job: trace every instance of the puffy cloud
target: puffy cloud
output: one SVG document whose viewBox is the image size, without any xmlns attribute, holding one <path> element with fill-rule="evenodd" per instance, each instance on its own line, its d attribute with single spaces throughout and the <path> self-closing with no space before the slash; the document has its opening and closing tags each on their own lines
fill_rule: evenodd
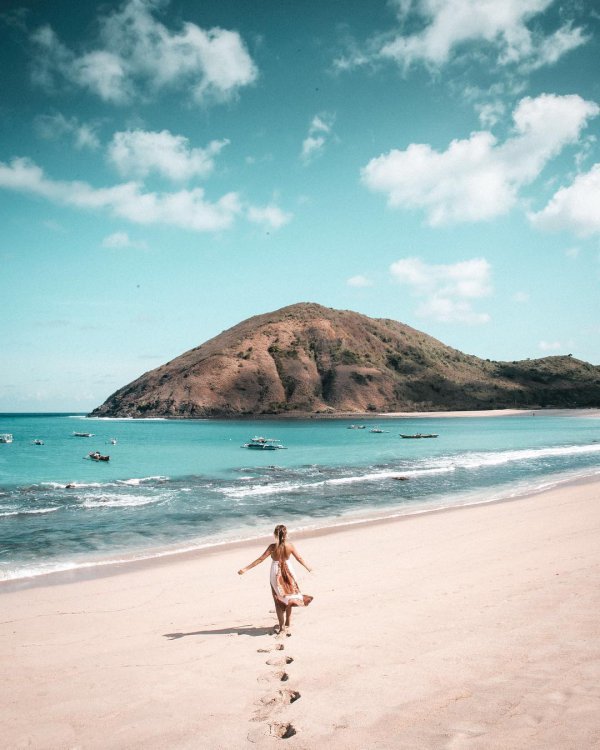
<svg viewBox="0 0 600 750">
<path fill-rule="evenodd" d="M 301 158 L 306 164 L 314 158 L 322 153 L 327 141 L 331 135 L 333 123 L 335 118 L 333 114 L 322 113 L 315 116 L 311 122 L 307 136 L 302 144 Z"/>
<path fill-rule="evenodd" d="M 501 144 L 490 131 L 473 132 L 468 139 L 453 140 L 445 151 L 439 152 L 427 144 L 410 144 L 406 150 L 393 150 L 370 161 L 361 171 L 362 182 L 371 190 L 386 193 L 390 207 L 421 208 L 425 210 L 430 224 L 435 225 L 454 222 L 486 220 L 508 212 L 516 202 L 519 188 L 535 180 L 547 162 L 559 153 L 565 145 L 576 142 L 588 119 L 597 115 L 600 110 L 597 105 L 576 95 L 563 96 L 544 94 L 535 98 L 525 97 L 513 111 L 514 133 Z"/>
<path fill-rule="evenodd" d="M 160 132 L 151 132 L 140 130 L 134 130 L 115 133 L 108 147 L 108 158 L 122 176 L 144 177 L 153 171 L 175 181 L 184 181 L 196 176 L 204 178 L 214 170 L 214 157 L 219 154 L 223 147 L 228 144 L 227 140 L 213 141 L 204 149 L 190 147 L 188 139 L 180 135 L 173 135 L 167 129 Z"/>
<path fill-rule="evenodd" d="M 34 121 L 36 130 L 41 137 L 50 140 L 58 139 L 66 135 L 71 136 L 73 140 L 75 147 L 79 150 L 86 148 L 94 150 L 100 147 L 100 141 L 96 133 L 97 125 L 92 123 L 82 123 L 75 117 L 67 118 L 63 115 L 58 113 L 51 115 L 39 115 Z"/>
<path fill-rule="evenodd" d="M 262 207 L 249 206 L 246 213 L 248 220 L 254 223 L 261 224 L 272 228 L 277 229 L 288 223 L 293 217 L 291 213 L 284 212 L 277 205 L 270 204 Z"/>
<path fill-rule="evenodd" d="M 190 22 L 183 23 L 179 31 L 170 30 L 153 16 L 166 4 L 165 0 L 127 0 L 118 9 L 99 18 L 99 38 L 95 47 L 78 55 L 61 42 L 50 26 L 42 26 L 33 33 L 31 38 L 37 52 L 34 62 L 33 80 L 49 89 L 61 80 L 88 90 L 107 102 L 123 104 L 142 94 L 165 88 L 184 88 L 191 91 L 195 102 L 228 101 L 243 87 L 257 80 L 258 70 L 238 32 L 217 28 L 205 30 Z"/>
<path fill-rule="evenodd" d="M 530 297 L 529 293 L 522 291 L 518 291 L 513 294 L 512 299 L 516 302 L 521 304 L 529 301 Z"/>
<path fill-rule="evenodd" d="M 451 264 L 427 264 L 415 256 L 396 261 L 389 267 L 392 278 L 398 283 L 408 286 L 415 297 L 422 300 L 417 310 L 417 314 L 443 322 L 485 323 L 491 319 L 487 313 L 476 312 L 473 308 L 473 301 L 488 296 L 492 292 L 490 264 L 484 259 L 478 258 Z"/>
<path fill-rule="evenodd" d="M 346 283 L 349 286 L 357 288 L 364 288 L 373 286 L 372 280 L 367 277 L 363 275 L 356 275 L 347 279 Z"/>
<path fill-rule="evenodd" d="M 58 181 L 47 178 L 42 169 L 27 159 L 14 159 L 11 164 L 0 163 L 0 187 L 39 196 L 58 203 L 84 209 L 108 210 L 112 215 L 140 224 L 163 224 L 196 231 L 216 231 L 228 228 L 242 209 L 238 193 L 228 193 L 215 202 L 207 201 L 201 188 L 168 193 L 144 192 L 141 185 L 136 182 L 128 182 L 105 188 L 95 188 L 83 181 Z"/>
<path fill-rule="evenodd" d="M 132 240 L 126 232 L 116 232 L 110 235 L 109 235 L 103 239 L 102 244 L 103 248 L 116 249 L 133 248 L 146 249 L 148 245 L 143 241 L 138 241 Z"/>
<path fill-rule="evenodd" d="M 335 65 L 340 70 L 381 60 L 391 60 L 406 69 L 418 62 L 437 67 L 447 64 L 454 56 L 467 50 L 478 51 L 491 50 L 500 65 L 516 64 L 533 69 L 555 63 L 562 55 L 586 42 L 588 38 L 581 29 L 568 22 L 550 35 L 530 31 L 528 23 L 539 18 L 552 4 L 552 0 L 441 0 L 394 0 L 400 29 L 370 39 L 365 50 L 354 48 L 348 56 L 336 60 Z M 408 28 L 419 29 L 411 33 L 403 33 Z"/>
<path fill-rule="evenodd" d="M 541 211 L 529 214 L 530 221 L 538 228 L 545 230 L 569 230 L 580 236 L 589 236 L 600 232 L 600 163 L 596 163 L 587 173 L 579 174 L 569 186 L 560 188 Z"/>
</svg>

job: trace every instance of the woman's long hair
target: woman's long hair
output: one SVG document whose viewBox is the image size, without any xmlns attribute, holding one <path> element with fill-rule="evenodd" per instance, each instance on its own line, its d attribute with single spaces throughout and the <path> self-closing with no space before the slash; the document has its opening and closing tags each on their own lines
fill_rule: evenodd
<svg viewBox="0 0 600 750">
<path fill-rule="evenodd" d="M 277 540 L 277 548 L 285 543 L 287 536 L 287 529 L 285 525 L 279 523 L 274 530 L 274 534 Z"/>
</svg>

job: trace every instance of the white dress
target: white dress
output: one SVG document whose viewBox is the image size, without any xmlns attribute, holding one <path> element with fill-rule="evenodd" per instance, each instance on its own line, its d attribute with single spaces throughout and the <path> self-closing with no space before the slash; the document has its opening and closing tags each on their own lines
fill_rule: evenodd
<svg viewBox="0 0 600 750">
<path fill-rule="evenodd" d="M 283 560 L 272 560 L 270 572 L 270 584 L 275 597 L 282 606 L 308 606 L 314 597 L 301 593 L 296 578 L 293 566 L 290 560 L 281 559 Z"/>
</svg>

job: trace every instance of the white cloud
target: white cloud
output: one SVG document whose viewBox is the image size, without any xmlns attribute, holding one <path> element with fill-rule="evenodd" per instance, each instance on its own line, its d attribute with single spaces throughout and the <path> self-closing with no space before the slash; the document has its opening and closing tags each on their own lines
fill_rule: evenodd
<svg viewBox="0 0 600 750">
<path fill-rule="evenodd" d="M 514 293 L 512 298 L 514 302 L 521 303 L 525 303 L 529 301 L 530 297 L 529 293 L 521 291 L 518 291 Z"/>
<path fill-rule="evenodd" d="M 277 229 L 288 223 L 293 218 L 293 214 L 282 211 L 278 206 L 272 204 L 263 207 L 249 206 L 246 214 L 249 221 L 271 227 Z"/>
<path fill-rule="evenodd" d="M 138 241 L 132 240 L 126 232 L 116 232 L 110 235 L 109 235 L 103 239 L 102 244 L 103 247 L 113 249 L 133 248 L 142 249 L 147 249 L 147 244 L 143 241 Z"/>
<path fill-rule="evenodd" d="M 183 23 L 180 30 L 170 30 L 153 16 L 167 3 L 163 0 L 126 0 L 117 10 L 99 17 L 99 37 L 95 45 L 88 45 L 88 51 L 78 55 L 61 42 L 50 26 L 39 27 L 31 38 L 37 50 L 33 72 L 33 80 L 47 88 L 51 88 L 61 81 L 86 89 L 107 102 L 123 104 L 139 96 L 165 88 L 188 90 L 196 102 L 226 101 L 234 97 L 240 88 L 255 82 L 259 72 L 238 32 L 217 28 L 205 30 L 190 22 Z"/>
<path fill-rule="evenodd" d="M 565 250 L 565 255 L 571 259 L 575 259 L 579 256 L 580 252 L 580 248 L 578 247 L 570 247 Z"/>
<path fill-rule="evenodd" d="M 579 174 L 570 186 L 560 188 L 541 211 L 529 215 L 531 222 L 538 228 L 545 230 L 569 230 L 583 237 L 600 233 L 600 163 L 596 163 L 587 173 Z"/>
<path fill-rule="evenodd" d="M 327 113 L 322 113 L 315 116 L 310 124 L 308 134 L 302 144 L 301 158 L 306 164 L 322 153 L 327 142 L 331 135 L 335 116 Z"/>
<path fill-rule="evenodd" d="M 373 281 L 367 277 L 363 275 L 356 275 L 347 279 L 346 283 L 349 286 L 357 288 L 364 288 L 373 286 Z"/>
<path fill-rule="evenodd" d="M 163 224 L 196 231 L 216 231 L 229 228 L 242 209 L 238 193 L 228 193 L 215 202 L 207 201 L 201 188 L 168 193 L 145 192 L 138 182 L 128 182 L 105 188 L 95 188 L 85 182 L 75 181 L 58 181 L 47 178 L 42 169 L 27 159 L 15 159 L 9 164 L 0 163 L 0 187 L 39 196 L 57 203 L 83 209 L 108 210 L 112 215 L 140 224 Z"/>
<path fill-rule="evenodd" d="M 144 177 L 153 171 L 175 181 L 184 181 L 196 176 L 205 178 L 214 170 L 214 159 L 228 142 L 227 140 L 213 141 L 204 149 L 190 147 L 188 139 L 180 135 L 173 135 L 167 129 L 160 132 L 150 132 L 139 129 L 115 133 L 107 149 L 108 159 L 123 177 Z"/>
<path fill-rule="evenodd" d="M 558 351 L 563 350 L 563 346 L 561 342 L 557 341 L 547 341 L 541 340 L 538 346 L 541 351 Z"/>
<path fill-rule="evenodd" d="M 52 115 L 41 115 L 35 118 L 34 124 L 37 131 L 40 136 L 48 140 L 55 140 L 67 135 L 72 137 L 75 147 L 79 150 L 87 148 L 94 150 L 100 147 L 100 141 L 96 132 L 97 128 L 97 124 L 93 123 L 82 123 L 75 117 L 67 118 L 60 113 Z"/>
<path fill-rule="evenodd" d="M 395 149 L 372 160 L 361 170 L 362 181 L 371 190 L 386 193 L 390 207 L 424 208 L 431 226 L 453 222 L 486 220 L 507 213 L 516 203 L 519 189 L 536 179 L 547 162 L 559 153 L 564 146 L 577 140 L 588 119 L 597 115 L 600 109 L 597 105 L 576 95 L 563 96 L 544 94 L 535 98 L 525 97 L 513 112 L 514 134 L 500 144 L 490 131 L 473 132 L 468 139 L 453 140 L 445 151 L 439 152 L 427 144 L 410 144 L 406 150 Z"/>
<path fill-rule="evenodd" d="M 389 267 L 392 278 L 398 283 L 408 286 L 415 297 L 422 300 L 417 309 L 417 314 L 443 322 L 487 323 L 491 317 L 486 313 L 475 312 L 472 301 L 489 296 L 492 290 L 490 264 L 484 259 L 478 258 L 451 264 L 428 264 L 415 257 L 397 260 Z"/>
<path fill-rule="evenodd" d="M 392 4 L 396 7 L 399 29 L 370 38 L 365 51 L 354 47 L 350 54 L 335 61 L 335 66 L 341 70 L 382 60 L 391 60 L 405 69 L 420 62 L 437 68 L 451 61 L 454 57 L 467 51 L 477 53 L 490 52 L 499 65 L 515 64 L 532 69 L 555 63 L 560 57 L 588 40 L 581 28 L 575 28 L 569 21 L 552 34 L 546 35 L 539 31 L 532 32 L 527 24 L 533 20 L 537 21 L 555 0 L 395 0 Z M 414 33 L 403 33 L 408 28 L 418 28 Z"/>
</svg>

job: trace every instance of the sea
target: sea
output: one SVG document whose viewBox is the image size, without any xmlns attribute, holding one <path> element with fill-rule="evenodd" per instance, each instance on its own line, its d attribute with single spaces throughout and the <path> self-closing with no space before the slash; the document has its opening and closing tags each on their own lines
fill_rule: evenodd
<svg viewBox="0 0 600 750">
<path fill-rule="evenodd" d="M 38 581 L 41 575 L 85 568 L 98 570 L 125 561 L 147 559 L 269 535 L 278 522 L 295 531 L 357 523 L 370 518 L 383 518 L 517 498 L 577 479 L 600 475 L 600 419 L 597 412 L 547 413 L 538 411 L 509 416 L 369 419 L 239 420 L 92 419 L 80 414 L 0 414 L 0 433 L 12 433 L 13 443 L 0 444 L 0 581 Z M 272 451 L 253 450 L 242 447 L 255 436 L 277 439 L 284 448 Z M 111 457 L 107 463 L 89 460 L 91 450 Z M 437 434 L 429 439 L 403 439 L 400 434 Z M 92 437 L 77 437 L 76 432 L 92 433 Z"/>
</svg>

